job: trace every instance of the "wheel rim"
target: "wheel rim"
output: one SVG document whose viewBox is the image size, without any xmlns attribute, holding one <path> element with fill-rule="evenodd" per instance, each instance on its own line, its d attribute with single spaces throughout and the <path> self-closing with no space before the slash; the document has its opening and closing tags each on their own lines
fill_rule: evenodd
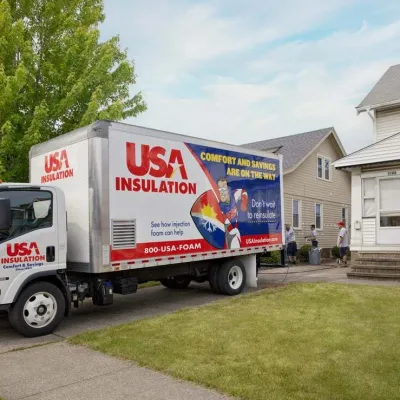
<svg viewBox="0 0 400 400">
<path fill-rule="evenodd" d="M 56 315 L 57 311 L 57 302 L 53 295 L 47 292 L 38 292 L 30 297 L 26 302 L 23 311 L 24 320 L 30 327 L 35 328 L 42 328 L 48 325 L 52 322 Z"/>
<path fill-rule="evenodd" d="M 230 270 L 228 275 L 228 279 L 229 285 L 232 289 L 237 289 L 242 285 L 243 279 L 243 273 L 240 267 L 238 266 L 233 266 Z"/>
</svg>

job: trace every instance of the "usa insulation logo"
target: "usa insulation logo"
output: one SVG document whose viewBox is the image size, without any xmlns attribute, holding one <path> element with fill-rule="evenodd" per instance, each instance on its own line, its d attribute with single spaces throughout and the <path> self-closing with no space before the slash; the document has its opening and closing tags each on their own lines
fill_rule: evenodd
<svg viewBox="0 0 400 400">
<path fill-rule="evenodd" d="M 182 154 L 180 150 L 176 149 L 167 149 L 161 146 L 150 147 L 150 145 L 142 144 L 138 150 L 136 143 L 127 142 L 126 145 L 126 166 L 131 175 L 136 177 L 115 177 L 115 187 L 117 191 L 149 192 L 154 193 L 189 194 L 196 194 L 197 190 L 197 184 L 189 181 Z"/>
<path fill-rule="evenodd" d="M 36 242 L 23 242 L 17 243 L 7 244 L 6 251 L 6 257 L 1 257 L 1 263 L 3 269 L 11 269 L 22 270 L 29 269 L 42 266 L 46 260 L 46 256 L 42 254 Z"/>
<path fill-rule="evenodd" d="M 44 169 L 46 174 L 41 177 L 41 183 L 46 183 L 63 179 L 66 179 L 74 176 L 74 169 L 70 167 L 70 163 L 67 152 L 65 149 L 45 156 L 44 165 Z"/>
</svg>

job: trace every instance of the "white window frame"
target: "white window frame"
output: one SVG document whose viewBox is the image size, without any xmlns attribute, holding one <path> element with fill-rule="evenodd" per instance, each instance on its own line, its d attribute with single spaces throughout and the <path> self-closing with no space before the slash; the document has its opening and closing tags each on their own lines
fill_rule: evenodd
<svg viewBox="0 0 400 400">
<path fill-rule="evenodd" d="M 316 230 L 321 231 L 323 230 L 323 203 L 315 203 L 314 207 L 315 223 Z M 317 205 L 321 206 L 320 207 L 320 228 L 317 227 Z"/>
<path fill-rule="evenodd" d="M 302 201 L 298 199 L 292 199 L 292 226 L 294 230 L 301 230 L 302 228 Z M 298 224 L 299 222 L 298 226 L 295 226 L 294 223 L 294 203 L 295 201 L 298 202 Z"/>
<path fill-rule="evenodd" d="M 378 179 L 378 181 L 375 180 L 376 196 L 377 201 L 376 202 L 376 212 L 377 226 L 381 229 L 388 230 L 399 229 L 399 226 L 381 226 L 380 221 L 381 216 L 387 217 L 394 216 L 398 216 L 399 214 L 399 210 L 392 210 L 388 209 L 386 210 L 382 210 L 381 199 L 381 183 L 382 181 L 399 180 L 400 178 L 399 176 L 394 176 L 392 177 L 384 177 Z"/>
<path fill-rule="evenodd" d="M 378 184 L 375 177 L 370 177 L 372 178 L 363 178 L 362 181 L 362 188 L 361 186 L 362 194 L 362 218 L 373 218 L 377 219 L 379 214 L 378 209 L 379 207 L 377 203 L 377 200 L 379 197 L 377 193 L 377 185 L 379 188 L 379 181 Z M 364 194 L 364 190 L 365 180 L 367 179 L 373 181 L 375 186 L 374 196 L 365 196 Z M 368 216 L 365 215 L 365 200 L 373 200 L 375 203 L 375 211 L 374 215 Z"/>
<path fill-rule="evenodd" d="M 324 156 L 320 154 L 317 154 L 317 179 L 322 180 L 328 182 L 332 182 L 332 162 L 331 158 Z M 325 162 L 328 161 L 329 163 L 329 179 L 326 179 L 325 176 Z M 318 164 L 320 158 L 322 161 L 322 177 L 319 177 L 318 172 Z"/>
</svg>

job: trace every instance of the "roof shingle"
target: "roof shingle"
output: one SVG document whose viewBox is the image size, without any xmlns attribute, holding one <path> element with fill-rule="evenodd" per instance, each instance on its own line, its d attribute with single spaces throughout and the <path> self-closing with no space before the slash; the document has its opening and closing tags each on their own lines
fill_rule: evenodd
<svg viewBox="0 0 400 400">
<path fill-rule="evenodd" d="M 242 145 L 244 147 L 256 150 L 269 151 L 279 148 L 276 153 L 283 155 L 283 167 L 285 171 L 297 165 L 299 161 L 303 158 L 328 134 L 335 131 L 333 127 L 316 130 L 288 136 L 284 137 L 255 142 Z"/>
<path fill-rule="evenodd" d="M 390 103 L 398 101 L 400 104 L 400 64 L 390 67 L 375 85 L 364 99 L 355 109 L 363 109 L 367 107 L 374 107 L 383 104 Z"/>
</svg>

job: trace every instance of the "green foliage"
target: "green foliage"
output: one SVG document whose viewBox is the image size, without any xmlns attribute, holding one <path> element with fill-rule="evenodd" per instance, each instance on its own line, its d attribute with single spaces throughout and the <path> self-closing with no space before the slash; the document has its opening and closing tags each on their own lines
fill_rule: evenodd
<svg viewBox="0 0 400 400">
<path fill-rule="evenodd" d="M 340 256 L 340 251 L 338 246 L 334 246 L 332 249 L 332 256 L 335 258 L 339 258 Z"/>
<path fill-rule="evenodd" d="M 281 262 L 281 258 L 280 251 L 272 251 L 268 257 L 261 257 L 261 262 L 267 264 L 280 264 Z"/>
<path fill-rule="evenodd" d="M 102 0 L 23 0 L 0 0 L 0 175 L 3 181 L 23 181 L 28 179 L 28 153 L 31 146 L 100 119 L 108 119 L 119 120 L 136 116 L 147 109 L 140 92 L 132 95 L 130 91 L 132 85 L 136 83 L 134 63 L 128 60 L 126 51 L 120 50 L 118 35 L 104 42 L 99 41 L 99 24 L 104 21 L 103 6 Z"/>
<path fill-rule="evenodd" d="M 312 246 L 310 245 L 304 245 L 300 248 L 299 253 L 300 258 L 306 261 L 308 261 L 309 257 L 309 251 L 311 250 Z"/>
</svg>

